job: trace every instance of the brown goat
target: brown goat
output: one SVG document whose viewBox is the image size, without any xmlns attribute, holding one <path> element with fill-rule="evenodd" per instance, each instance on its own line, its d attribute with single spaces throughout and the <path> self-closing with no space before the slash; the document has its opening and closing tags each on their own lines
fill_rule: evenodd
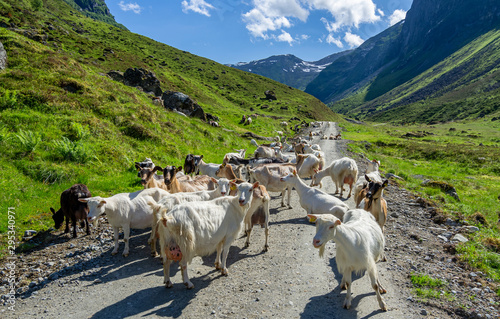
<svg viewBox="0 0 500 319">
<path fill-rule="evenodd" d="M 163 169 L 164 175 L 164 181 L 167 188 L 170 193 L 187 192 L 193 192 L 203 190 L 212 190 L 216 188 L 217 182 L 215 179 L 205 175 L 197 176 L 194 180 L 181 179 L 176 176 L 178 172 L 182 171 L 182 166 L 178 168 L 174 166 L 167 166 Z"/>
</svg>

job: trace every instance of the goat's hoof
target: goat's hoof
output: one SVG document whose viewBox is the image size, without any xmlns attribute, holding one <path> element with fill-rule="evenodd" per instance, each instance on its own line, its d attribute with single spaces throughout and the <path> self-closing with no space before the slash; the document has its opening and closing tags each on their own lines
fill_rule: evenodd
<svg viewBox="0 0 500 319">
<path fill-rule="evenodd" d="M 215 262 L 215 267 L 218 271 L 219 270 L 221 269 L 220 264 L 221 263 Z"/>
<path fill-rule="evenodd" d="M 290 209 L 294 208 L 290 205 L 288 205 L 288 208 Z"/>
<path fill-rule="evenodd" d="M 384 302 L 381 306 L 381 310 L 384 311 L 388 311 L 388 309 L 386 305 L 385 304 Z"/>
<path fill-rule="evenodd" d="M 269 250 L 269 246 L 267 245 L 265 245 L 263 251 L 263 252 L 267 252 Z"/>
<path fill-rule="evenodd" d="M 154 259 L 155 258 L 159 256 L 160 255 L 156 252 L 152 252 L 151 255 Z"/>
<path fill-rule="evenodd" d="M 173 283 L 171 281 L 167 281 L 165 284 L 165 287 L 168 288 L 172 288 L 173 287 Z"/>
<path fill-rule="evenodd" d="M 123 253 L 122 256 L 124 257 L 128 257 L 129 253 Z"/>
<path fill-rule="evenodd" d="M 193 284 L 190 282 L 184 282 L 184 286 L 185 285 L 187 289 L 192 289 L 194 288 L 194 284 Z"/>
<path fill-rule="evenodd" d="M 222 275 L 224 276 L 228 276 L 228 270 L 226 269 L 222 269 L 221 272 Z"/>
<path fill-rule="evenodd" d="M 383 288 L 380 288 L 379 291 L 382 295 L 383 294 L 387 293 L 387 290 Z"/>
<path fill-rule="evenodd" d="M 248 243 L 250 242 L 246 242 L 244 246 L 246 248 L 248 248 L 250 244 Z"/>
<path fill-rule="evenodd" d="M 117 251 L 112 251 L 111 253 L 112 255 L 116 255 L 117 253 Z"/>
</svg>

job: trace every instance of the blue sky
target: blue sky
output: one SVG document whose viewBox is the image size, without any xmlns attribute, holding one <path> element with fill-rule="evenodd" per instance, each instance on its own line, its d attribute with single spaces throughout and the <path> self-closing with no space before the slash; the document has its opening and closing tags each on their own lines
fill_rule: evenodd
<svg viewBox="0 0 500 319">
<path fill-rule="evenodd" d="M 315 61 L 334 53 L 357 47 L 366 40 L 404 18 L 413 0 L 248 0 L 242 1 L 226 0 L 105 0 L 116 21 L 126 26 L 129 30 L 182 50 L 225 64 L 250 61 L 266 58 L 272 55 L 292 54 L 306 61 Z"/>
</svg>

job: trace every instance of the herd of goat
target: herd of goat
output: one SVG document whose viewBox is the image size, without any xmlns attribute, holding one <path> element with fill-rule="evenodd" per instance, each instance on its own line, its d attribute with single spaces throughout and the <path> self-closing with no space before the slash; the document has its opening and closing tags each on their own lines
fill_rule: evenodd
<svg viewBox="0 0 500 319">
<path fill-rule="evenodd" d="M 311 144 L 313 137 L 311 133 L 308 139 L 300 138 L 290 145 L 281 141 L 260 146 L 252 139 L 252 143 L 257 147 L 252 158 L 245 158 L 246 149 L 226 154 L 221 164 L 204 163 L 202 155 L 188 154 L 185 159 L 184 167 L 168 166 L 162 167 L 155 165 L 151 159 L 135 163 L 144 189 L 129 193 L 122 193 L 109 197 L 92 196 L 86 185 L 75 184 L 61 194 L 61 207 L 57 212 L 51 207 L 56 228 L 60 227 L 66 218 L 65 234 L 70 232 L 69 223 L 70 219 L 73 227 L 73 237 L 76 237 L 76 222 L 81 219 L 81 227 L 86 223 L 86 233 L 90 234 L 89 223 L 96 222 L 99 216 L 105 214 L 114 232 L 114 244 L 113 255 L 118 252 L 119 228 L 123 229 L 125 246 L 122 256 L 128 256 L 130 229 L 152 229 L 149 241 L 152 256 L 158 256 L 155 242 L 159 241 L 164 273 L 164 283 L 167 288 L 173 287 L 169 272 L 172 261 L 179 261 L 183 283 L 189 289 L 195 287 L 189 278 L 187 266 L 194 257 L 208 255 L 216 251 L 215 267 L 224 275 L 228 274 L 226 261 L 229 249 L 243 227 L 246 234 L 246 247 L 250 246 L 250 234 L 254 225 L 261 225 L 265 230 L 264 252 L 268 250 L 270 192 L 282 192 L 281 206 L 291 208 L 290 199 L 293 188 L 297 192 L 301 207 L 305 209 L 310 222 L 316 222 L 316 234 L 312 242 L 322 257 L 327 242 L 333 239 L 336 243 L 336 261 L 342 277 L 341 288 L 347 290 L 344 307 L 349 309 L 352 299 L 351 292 L 352 272 L 367 270 L 381 309 L 388 310 L 380 294 L 387 292 L 379 282 L 376 262 L 384 259 L 384 226 L 387 215 L 387 205 L 382 196 L 388 181 L 383 181 L 378 170 L 380 163 L 374 160 L 368 163 L 367 172 L 358 178 L 358 168 L 355 161 L 347 157 L 334 160 L 326 167 L 324 154 L 318 144 Z M 336 186 L 335 192 L 339 197 L 331 195 L 314 186 L 322 186 L 321 179 L 331 176 Z M 354 194 L 356 209 L 350 209 L 342 200 L 345 183 L 350 187 L 347 198 Z M 312 179 L 309 186 L 304 181 L 305 177 Z"/>
</svg>

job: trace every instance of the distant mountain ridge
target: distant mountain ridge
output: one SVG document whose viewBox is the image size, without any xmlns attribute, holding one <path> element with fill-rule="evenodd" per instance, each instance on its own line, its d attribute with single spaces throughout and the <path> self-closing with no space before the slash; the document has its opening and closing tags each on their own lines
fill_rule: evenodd
<svg viewBox="0 0 500 319">
<path fill-rule="evenodd" d="M 325 68 L 306 88 L 305 92 L 313 95 L 331 106 L 334 111 L 361 118 L 369 118 L 375 120 L 427 121 L 450 120 L 484 115 L 497 112 L 500 105 L 500 73 L 499 69 L 500 55 L 500 3 L 496 0 L 486 0 L 479 2 L 471 0 L 414 0 L 405 20 L 371 38 L 349 54 L 341 57 Z"/>
<path fill-rule="evenodd" d="M 247 62 L 242 62 L 235 64 L 228 64 L 228 66 L 241 70 L 264 76 L 271 79 L 298 89 L 304 90 L 309 83 L 325 68 L 339 58 L 349 53 L 351 51 L 349 50 L 330 55 L 320 60 L 312 62 L 305 61 L 291 54 L 281 55 L 275 55 L 264 59 Z"/>
<path fill-rule="evenodd" d="M 117 27 L 124 30 L 128 30 L 125 26 L 115 21 L 114 17 L 111 13 L 104 0 L 62 0 L 64 1 L 77 10 L 81 11 L 87 16 L 96 20 L 104 22 Z"/>
</svg>

